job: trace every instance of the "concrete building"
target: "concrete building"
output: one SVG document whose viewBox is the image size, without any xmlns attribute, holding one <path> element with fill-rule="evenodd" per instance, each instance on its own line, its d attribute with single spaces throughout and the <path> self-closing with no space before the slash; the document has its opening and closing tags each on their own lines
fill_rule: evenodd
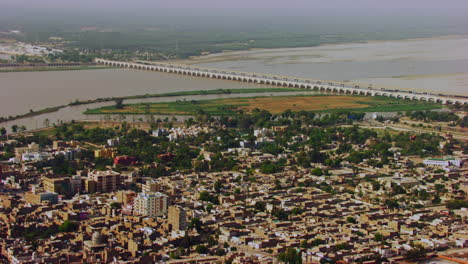
<svg viewBox="0 0 468 264">
<path fill-rule="evenodd" d="M 47 177 L 43 179 L 44 191 L 49 192 L 60 194 L 66 194 L 70 193 L 70 180 L 71 179 L 62 177 L 60 178 L 47 178 Z"/>
<path fill-rule="evenodd" d="M 134 214 L 138 215 L 154 217 L 159 216 L 164 216 L 167 212 L 167 195 L 157 192 L 142 192 L 144 193 L 139 193 L 135 199 L 134 204 Z"/>
<path fill-rule="evenodd" d="M 105 148 L 103 149 L 95 150 L 94 153 L 95 158 L 105 158 L 109 159 L 111 158 L 115 158 L 117 153 L 116 153 L 115 149 L 111 148 Z"/>
<path fill-rule="evenodd" d="M 136 196 L 136 193 L 130 190 L 126 190 L 124 191 L 119 191 L 116 193 L 116 197 L 117 201 L 118 202 L 124 205 L 129 204 L 133 204 L 134 200 Z"/>
<path fill-rule="evenodd" d="M 75 175 L 70 178 L 70 190 L 73 194 L 76 193 L 80 193 L 82 188 L 82 180 L 80 175 Z"/>
<path fill-rule="evenodd" d="M 142 192 L 156 192 L 160 191 L 161 187 L 159 182 L 152 180 L 151 181 L 147 181 L 146 183 L 142 185 Z"/>
<path fill-rule="evenodd" d="M 57 204 L 58 202 L 58 197 L 57 193 L 45 192 L 38 192 L 40 193 L 32 192 L 29 192 L 25 193 L 25 201 L 34 204 L 40 204 L 46 201 L 49 201 L 51 205 L 52 204 Z"/>
<path fill-rule="evenodd" d="M 68 149 L 58 152 L 63 155 L 66 160 L 73 160 L 77 159 L 81 157 L 81 149 L 76 149 L 68 148 Z"/>
<path fill-rule="evenodd" d="M 169 225 L 171 230 L 184 230 L 187 226 L 187 222 L 186 213 L 185 209 L 179 206 L 170 206 L 168 210 L 168 223 Z"/>
<path fill-rule="evenodd" d="M 96 192 L 112 192 L 117 191 L 121 183 L 121 179 L 120 174 L 111 170 L 103 171 L 99 171 L 93 170 L 95 171 L 91 171 L 88 175 L 89 180 L 96 182 Z"/>
</svg>

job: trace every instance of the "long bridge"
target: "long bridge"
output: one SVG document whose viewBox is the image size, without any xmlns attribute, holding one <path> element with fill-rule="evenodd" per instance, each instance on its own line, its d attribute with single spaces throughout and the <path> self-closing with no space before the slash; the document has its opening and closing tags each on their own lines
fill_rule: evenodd
<svg viewBox="0 0 468 264">
<path fill-rule="evenodd" d="M 260 84 L 298 88 L 328 92 L 370 96 L 382 96 L 412 100 L 416 100 L 446 104 L 468 104 L 468 99 L 460 96 L 451 96 L 440 94 L 424 93 L 391 89 L 377 89 L 370 87 L 362 87 L 345 83 L 315 80 L 295 77 L 290 77 L 257 73 L 249 73 L 205 68 L 186 65 L 180 65 L 167 63 L 129 62 L 115 61 L 103 59 L 95 59 L 95 63 L 115 67 L 154 71 L 209 78 L 229 80 Z"/>
</svg>

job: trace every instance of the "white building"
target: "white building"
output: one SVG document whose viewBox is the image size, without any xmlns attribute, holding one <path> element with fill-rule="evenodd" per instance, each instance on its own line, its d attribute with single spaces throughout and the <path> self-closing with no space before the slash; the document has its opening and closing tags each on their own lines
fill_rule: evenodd
<svg viewBox="0 0 468 264">
<path fill-rule="evenodd" d="M 31 161 L 41 161 L 46 160 L 50 158 L 52 158 L 52 154 L 44 152 L 26 152 L 21 155 L 21 160 L 26 162 Z"/>
<path fill-rule="evenodd" d="M 110 147 L 114 147 L 118 145 L 120 140 L 119 138 L 115 138 L 113 139 L 108 139 L 107 141 L 107 145 Z"/>
<path fill-rule="evenodd" d="M 444 166 L 442 167 L 452 166 L 461 167 L 463 162 L 461 160 L 451 157 L 446 157 L 442 159 L 431 158 L 423 160 L 423 164 L 431 166 Z"/>
<path fill-rule="evenodd" d="M 134 214 L 138 215 L 154 217 L 166 215 L 168 209 L 167 206 L 167 195 L 163 194 L 159 192 L 144 192 L 138 194 L 134 201 Z"/>
</svg>

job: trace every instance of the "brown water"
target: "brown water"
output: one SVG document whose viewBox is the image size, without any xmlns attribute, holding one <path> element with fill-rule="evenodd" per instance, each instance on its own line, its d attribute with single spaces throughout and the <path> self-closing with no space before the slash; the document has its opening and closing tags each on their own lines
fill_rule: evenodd
<svg viewBox="0 0 468 264">
<path fill-rule="evenodd" d="M 339 81 L 348 81 L 363 85 L 371 85 L 375 88 L 383 87 L 401 89 L 406 89 L 454 94 L 468 95 L 468 36 L 451 36 L 447 37 L 379 42 L 339 44 L 305 48 L 268 49 L 258 50 L 229 52 L 198 57 L 185 63 L 207 67 L 250 72 L 255 72 L 317 79 Z"/>
<path fill-rule="evenodd" d="M 113 69 L 104 69 L 100 70 L 57 71 L 43 72 L 22 72 L 0 73 L 0 116 L 23 114 L 31 110 L 38 110 L 50 107 L 67 104 L 77 99 L 82 100 L 104 97 L 113 97 L 133 95 L 150 94 L 195 90 L 209 90 L 223 88 L 227 89 L 242 88 L 265 87 L 265 85 L 257 85 L 231 81 L 226 81 L 172 74 L 135 70 Z"/>
<path fill-rule="evenodd" d="M 108 120 L 121 121 L 125 120 L 129 122 L 147 121 L 150 116 L 146 115 L 89 115 L 83 114 L 87 109 L 91 109 L 114 105 L 116 102 L 102 102 L 85 105 L 68 106 L 55 112 L 47 113 L 32 117 L 24 118 L 0 123 L 0 127 L 6 127 L 10 132 L 13 125 L 24 126 L 29 130 L 31 130 L 45 127 L 49 125 L 59 124 L 63 122 L 69 122 L 73 120 L 77 121 L 81 120 L 108 121 Z M 309 94 L 316 94 L 319 92 L 309 91 L 300 91 L 296 92 L 292 92 L 270 93 L 272 92 L 258 93 L 232 94 L 200 95 L 196 95 L 171 97 L 162 97 L 124 100 L 124 104 L 141 103 L 150 103 L 167 102 L 190 100 L 205 100 L 227 98 L 249 97 L 256 96 L 273 96 L 286 95 Z M 192 116 L 182 115 L 171 115 L 171 118 L 176 118 L 179 120 L 185 120 Z M 168 115 L 153 115 L 154 118 L 164 119 Z"/>
</svg>

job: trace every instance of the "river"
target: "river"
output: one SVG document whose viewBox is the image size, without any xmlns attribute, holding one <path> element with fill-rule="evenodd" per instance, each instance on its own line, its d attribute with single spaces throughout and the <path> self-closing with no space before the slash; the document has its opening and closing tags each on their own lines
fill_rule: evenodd
<svg viewBox="0 0 468 264">
<path fill-rule="evenodd" d="M 103 97 L 115 97 L 133 95 L 154 94 L 194 90 L 209 90 L 222 88 L 226 89 L 267 87 L 263 85 L 259 85 L 193 77 L 181 75 L 127 69 L 101 69 L 96 70 L 53 71 L 43 72 L 0 72 L 0 87 L 2 95 L 0 99 L 0 116 L 7 116 L 27 113 L 30 109 L 37 110 L 69 103 L 76 100 L 85 100 Z"/>
<path fill-rule="evenodd" d="M 447 93 L 453 94 L 468 95 L 468 36 L 449 36 L 436 38 L 392 41 L 328 45 L 306 48 L 273 49 L 229 52 L 204 56 L 180 62 L 206 67 L 291 76 L 316 79 L 339 81 L 348 81 L 376 88 L 383 87 Z"/>
<path fill-rule="evenodd" d="M 74 120 L 79 121 L 87 120 L 94 121 L 110 121 L 108 120 L 120 121 L 137 122 L 140 120 L 147 121 L 150 115 L 90 115 L 82 114 L 88 109 L 97 108 L 114 105 L 116 103 L 111 101 L 109 102 L 104 102 L 73 106 L 68 106 L 55 112 L 47 113 L 31 117 L 14 120 L 0 123 L 0 127 L 6 127 L 10 132 L 13 125 L 24 126 L 29 130 L 37 129 Z M 300 91 L 296 92 L 282 92 L 270 93 L 272 92 L 260 93 L 232 94 L 200 95 L 167 97 L 161 97 L 125 100 L 124 103 L 128 104 L 135 103 L 148 103 L 169 102 L 179 100 L 203 100 L 227 98 L 249 97 L 258 96 L 272 96 L 287 95 L 310 94 L 317 94 L 320 92 L 308 91 Z M 172 115 L 179 120 L 184 120 L 190 117 L 185 115 Z M 167 116 L 159 115 L 152 115 L 156 119 L 158 118 L 163 119 Z"/>
</svg>

